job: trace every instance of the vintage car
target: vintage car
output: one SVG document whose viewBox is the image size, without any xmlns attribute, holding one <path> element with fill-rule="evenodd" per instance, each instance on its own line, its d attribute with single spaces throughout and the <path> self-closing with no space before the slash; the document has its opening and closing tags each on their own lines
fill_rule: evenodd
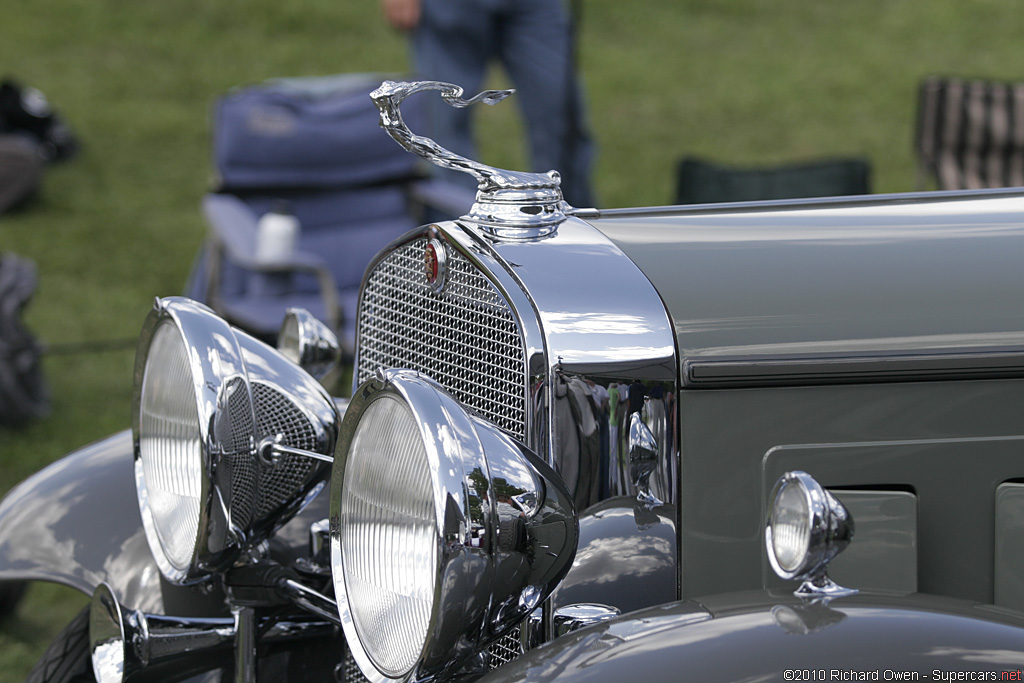
<svg viewBox="0 0 1024 683">
<path fill-rule="evenodd" d="M 460 88 L 435 82 L 387 83 L 374 93 L 384 128 L 403 146 L 445 168 L 466 171 L 480 182 L 476 202 L 463 218 L 424 226 L 390 244 L 367 268 L 360 297 L 352 396 L 335 400 L 320 384 L 338 352 L 330 331 L 302 311 L 291 311 L 274 350 L 186 298 L 159 299 L 143 327 L 136 360 L 133 428 L 70 455 L 13 489 L 0 504 L 0 580 L 53 580 L 90 593 L 92 605 L 57 638 L 32 675 L 38 680 L 302 680 L 376 681 L 698 680 L 703 681 L 1022 680 L 1024 640 L 1024 191 L 1004 190 L 612 210 L 574 209 L 561 200 L 557 175 L 503 172 L 453 154 L 404 126 L 399 103 L 419 91 L 438 91 L 454 105 L 501 99 L 494 91 L 463 101 Z"/>
</svg>

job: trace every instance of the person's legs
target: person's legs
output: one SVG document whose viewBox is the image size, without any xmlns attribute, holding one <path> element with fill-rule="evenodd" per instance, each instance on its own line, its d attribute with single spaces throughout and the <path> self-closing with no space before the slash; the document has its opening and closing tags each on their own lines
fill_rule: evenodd
<svg viewBox="0 0 1024 683">
<path fill-rule="evenodd" d="M 582 207 L 595 205 L 590 180 L 590 170 L 594 153 L 592 141 L 586 125 L 583 102 L 573 60 L 571 27 L 562 2 L 549 0 L 502 0 L 502 11 L 498 25 L 499 55 L 515 86 L 526 124 L 532 170 L 542 172 L 553 169 L 561 172 L 563 194 L 570 204 Z"/>
<path fill-rule="evenodd" d="M 494 42 L 494 23 L 492 14 L 480 0 L 422 0 L 421 22 L 413 34 L 413 60 L 417 78 L 440 81 L 461 86 L 465 91 L 465 97 L 472 97 L 481 89 Z M 429 130 L 415 132 L 429 137 L 449 151 L 475 160 L 475 148 L 471 124 L 471 107 L 459 109 L 450 106 L 436 93 L 415 95 L 430 98 L 427 108 L 429 119 Z M 445 173 L 445 179 L 475 187 L 477 183 L 471 176 L 457 172 Z"/>
</svg>

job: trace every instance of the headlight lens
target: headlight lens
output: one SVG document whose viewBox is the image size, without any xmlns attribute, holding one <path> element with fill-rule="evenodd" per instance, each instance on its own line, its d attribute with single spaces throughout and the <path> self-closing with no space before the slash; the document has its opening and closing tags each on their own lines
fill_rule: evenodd
<svg viewBox="0 0 1024 683">
<path fill-rule="evenodd" d="M 346 570 L 345 579 L 352 616 L 357 629 L 366 636 L 363 644 L 374 665 L 388 676 L 399 677 L 411 670 L 424 646 L 434 601 L 438 547 L 429 461 L 413 415 L 403 403 L 388 395 L 370 404 L 355 432 L 342 499 L 341 518 L 346 533 L 342 539 L 342 555 Z"/>
<path fill-rule="evenodd" d="M 578 532 L 570 494 L 554 471 L 492 424 L 472 416 L 435 382 L 413 371 L 393 370 L 359 387 L 349 404 L 336 451 L 331 484 L 331 554 L 333 582 L 343 629 L 352 655 L 370 682 L 443 677 L 524 619 L 564 576 L 574 559 Z"/>
<path fill-rule="evenodd" d="M 810 511 L 805 489 L 792 482 L 785 482 L 782 486 L 776 498 L 772 511 L 772 550 L 780 566 L 787 572 L 793 572 L 799 569 L 807 555 L 810 539 Z"/>
<path fill-rule="evenodd" d="M 166 320 L 157 326 L 146 361 L 140 400 L 139 458 L 154 529 L 167 560 L 175 570 L 187 570 L 193 557 L 199 530 L 202 488 L 202 447 L 197 408 L 185 343 L 176 327 Z"/>
</svg>

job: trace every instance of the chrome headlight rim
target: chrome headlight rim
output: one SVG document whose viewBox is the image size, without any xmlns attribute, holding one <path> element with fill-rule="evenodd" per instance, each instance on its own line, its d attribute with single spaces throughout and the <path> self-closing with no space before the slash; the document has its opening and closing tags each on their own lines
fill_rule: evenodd
<svg viewBox="0 0 1024 683">
<path fill-rule="evenodd" d="M 155 562 L 167 581 L 180 585 L 200 583 L 236 560 L 240 553 L 264 541 L 309 503 L 325 486 L 330 473 L 329 459 L 336 445 L 340 421 L 339 408 L 322 385 L 278 351 L 229 324 L 204 305 L 183 297 L 158 298 L 143 325 L 135 358 L 132 425 L 137 495 L 144 529 Z M 147 466 L 153 481 L 147 483 Z"/>
<path fill-rule="evenodd" d="M 765 531 L 765 547 L 769 562 L 776 575 L 785 580 L 803 580 L 812 582 L 825 580 L 825 572 L 830 561 L 849 545 L 854 529 L 853 520 L 844 506 L 808 473 L 798 470 L 785 473 L 776 482 L 771 492 Z M 780 558 L 779 546 L 785 542 L 792 543 L 793 530 L 779 534 L 782 517 L 795 515 L 804 517 L 800 522 L 803 526 L 796 560 L 787 560 Z M 795 500 L 803 509 L 796 513 L 786 499 Z"/>
<path fill-rule="evenodd" d="M 331 557 L 333 581 L 343 630 L 352 655 L 365 676 L 374 683 L 446 675 L 524 619 L 551 592 L 570 567 L 575 556 L 578 529 L 571 495 L 554 472 L 527 449 L 494 425 L 470 413 L 432 379 L 410 370 L 387 370 L 358 388 L 347 409 L 336 452 L 331 485 Z M 360 633 L 349 592 L 342 537 L 360 527 L 348 527 L 342 515 L 344 497 L 365 492 L 346 493 L 347 473 L 351 452 L 356 432 L 373 404 L 388 397 L 404 403 L 414 417 L 416 436 L 423 439 L 430 463 L 434 541 L 438 559 L 431 565 L 418 565 L 420 570 L 433 572 L 433 591 L 430 614 L 423 642 L 416 641 L 417 654 L 407 669 L 386 671 L 386 667 L 378 667 L 363 641 L 364 635 L 373 647 L 375 633 Z M 382 462 L 369 457 L 364 462 Z"/>
<path fill-rule="evenodd" d="M 224 400 L 224 387 L 229 385 L 246 392 L 243 402 L 252 420 L 252 398 L 241 350 L 230 326 L 206 307 L 187 299 L 172 297 L 156 301 L 143 326 L 135 360 L 133 400 L 133 433 L 136 485 L 143 525 L 151 550 L 158 567 L 168 581 L 178 584 L 198 583 L 207 578 L 214 567 L 224 563 L 231 552 L 228 529 L 230 518 L 223 500 L 218 506 L 211 455 L 221 449 L 216 433 L 218 409 Z M 154 339 L 167 326 L 171 326 L 186 354 L 196 412 L 196 429 L 199 447 L 199 474 L 198 519 L 191 559 L 187 563 L 177 562 L 169 557 L 150 498 L 143 465 L 143 433 L 142 416 L 148 364 Z"/>
<path fill-rule="evenodd" d="M 376 682 L 404 679 L 430 655 L 431 636 L 436 629 L 442 598 L 441 576 L 449 559 L 445 555 L 446 539 L 454 543 L 469 530 L 487 527 L 487 520 L 463 501 L 463 455 L 479 451 L 473 444 L 473 427 L 463 409 L 448 395 L 424 377 L 412 371 L 400 370 L 384 372 L 360 388 L 349 404 L 341 430 L 333 468 L 331 490 L 331 557 L 336 597 L 343 628 L 352 656 L 370 680 Z M 349 452 L 363 417 L 378 401 L 397 400 L 409 411 L 423 441 L 432 474 L 434 541 L 437 553 L 437 573 L 434 577 L 432 603 L 422 645 L 412 666 L 404 671 L 385 672 L 365 645 L 350 604 L 344 555 L 341 548 L 340 522 L 345 478 L 349 461 Z M 451 425 L 446 438 L 438 438 L 429 425 Z M 461 517 L 467 522 L 462 528 L 452 528 L 451 522 Z M 455 514 L 445 508 L 445 500 L 455 503 L 458 509 Z M 474 615 L 463 615 L 470 620 Z"/>
</svg>

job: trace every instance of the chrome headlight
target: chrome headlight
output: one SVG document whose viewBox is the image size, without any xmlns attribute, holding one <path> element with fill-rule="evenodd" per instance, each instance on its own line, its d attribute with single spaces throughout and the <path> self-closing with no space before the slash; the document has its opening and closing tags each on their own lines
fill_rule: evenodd
<svg viewBox="0 0 1024 683">
<path fill-rule="evenodd" d="M 416 372 L 390 371 L 360 387 L 348 407 L 335 457 L 331 486 L 331 547 L 333 582 L 346 639 L 363 673 L 373 682 L 436 675 L 450 671 L 517 624 L 545 598 L 569 569 L 576 551 L 577 529 L 571 497 L 556 474 L 524 447 L 486 421 L 472 416 L 437 384 Z"/>
<path fill-rule="evenodd" d="M 815 594 L 835 596 L 852 592 L 834 585 L 826 574 L 828 563 L 848 545 L 853 535 L 854 523 L 845 506 L 808 474 L 800 470 L 784 474 L 773 487 L 765 535 L 766 548 L 769 561 L 776 574 L 783 579 L 798 579 L 804 582 L 797 594 Z"/>
<path fill-rule="evenodd" d="M 328 472 L 326 464 L 297 455 L 271 455 L 273 443 L 326 456 L 335 445 L 339 420 L 332 400 L 316 381 L 270 347 L 229 326 L 206 307 L 182 298 L 159 299 L 144 324 L 136 357 L 133 420 L 136 483 L 144 527 L 154 559 L 167 579 L 175 583 L 195 582 L 233 561 L 240 551 L 264 540 L 289 518 L 322 487 Z"/>
</svg>

